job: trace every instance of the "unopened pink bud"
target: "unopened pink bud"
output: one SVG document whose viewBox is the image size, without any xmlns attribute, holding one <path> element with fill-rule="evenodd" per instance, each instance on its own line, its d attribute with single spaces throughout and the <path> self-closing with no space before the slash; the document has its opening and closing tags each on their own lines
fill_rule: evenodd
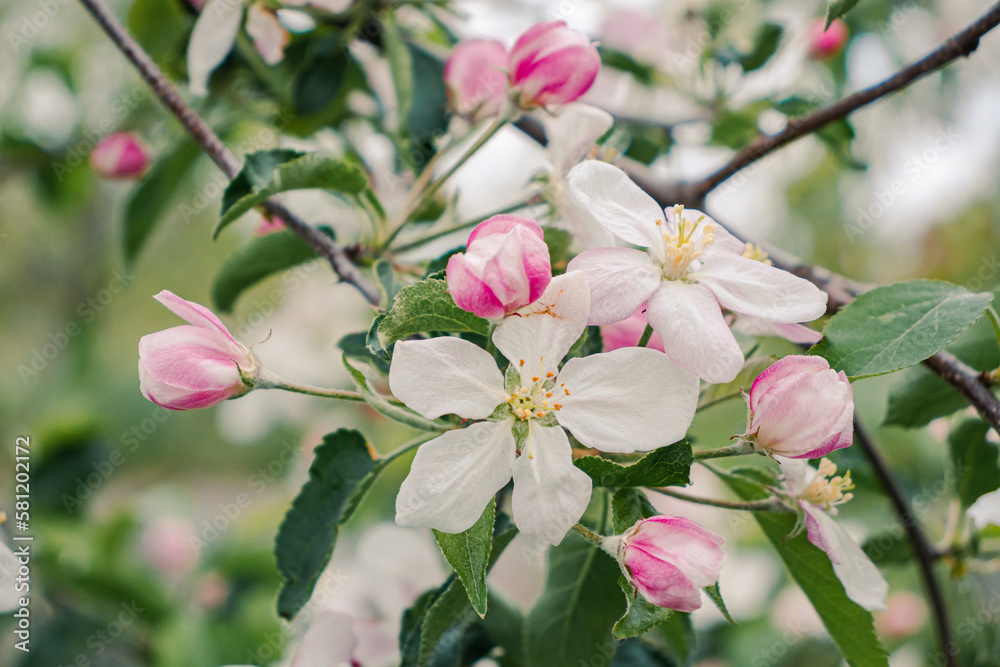
<svg viewBox="0 0 1000 667">
<path fill-rule="evenodd" d="M 814 356 L 790 355 L 769 366 L 756 379 L 746 397 L 750 408 L 750 423 L 746 434 L 761 450 L 790 458 L 819 458 L 834 450 L 852 445 L 854 404 L 852 389 L 846 375 L 832 370 L 825 358 Z"/>
<path fill-rule="evenodd" d="M 285 224 L 278 216 L 264 217 L 254 231 L 254 236 L 262 236 L 285 229 Z"/>
<path fill-rule="evenodd" d="M 197 554 L 191 545 L 192 539 L 196 537 L 195 528 L 187 521 L 174 517 L 162 517 L 154 521 L 143 530 L 141 541 L 141 550 L 144 557 L 153 567 L 170 576 L 179 577 L 190 571 L 197 561 Z"/>
<path fill-rule="evenodd" d="M 829 28 L 825 28 L 825 18 L 816 20 L 810 27 L 809 36 L 810 49 L 809 57 L 814 59 L 823 60 L 831 58 L 840 53 L 848 38 L 849 33 L 846 23 L 839 19 L 834 19 Z"/>
<path fill-rule="evenodd" d="M 90 156 L 91 165 L 102 177 L 117 179 L 137 179 L 141 177 L 151 162 L 147 150 L 137 136 L 128 132 L 117 132 L 103 138 L 95 147 Z"/>
<path fill-rule="evenodd" d="M 724 541 L 722 537 L 692 521 L 684 518 L 661 515 L 642 520 L 622 535 L 607 539 L 604 547 L 615 555 L 630 581 L 644 598 L 654 605 L 686 612 L 694 611 L 702 606 L 701 589 L 717 584 L 725 553 L 721 547 Z"/>
<path fill-rule="evenodd" d="M 468 39 L 460 42 L 455 46 L 445 65 L 444 74 L 449 102 L 458 114 L 476 120 L 499 114 L 505 102 L 507 85 L 507 52 L 499 41 L 478 39 Z"/>
<path fill-rule="evenodd" d="M 634 314 L 625 320 L 600 327 L 604 353 L 622 348 L 637 346 L 643 334 L 648 323 L 645 316 L 645 303 Z M 645 347 L 663 352 L 664 348 L 661 336 L 654 332 Z"/>
<path fill-rule="evenodd" d="M 511 51 L 509 59 L 510 82 L 522 107 L 544 106 L 569 103 L 581 97 L 593 84 L 601 65 L 601 60 L 595 45 L 583 34 L 567 27 L 564 21 L 549 21 L 536 24 L 521 35 Z"/>
<path fill-rule="evenodd" d="M 154 297 L 167 308 L 190 323 L 143 336 L 139 342 L 139 374 L 141 391 L 151 401 L 167 409 L 178 410 L 207 408 L 250 391 L 253 379 L 257 374 L 256 360 L 252 352 L 234 339 L 228 330 L 210 310 L 196 303 L 184 300 L 165 289 Z"/>
<path fill-rule="evenodd" d="M 488 319 L 498 319 L 538 299 L 551 281 L 551 266 L 548 248 L 544 242 L 542 229 L 534 220 L 514 215 L 496 215 L 478 225 L 470 235 L 466 252 L 456 254 L 449 259 L 446 272 L 449 292 L 459 307 Z"/>
</svg>

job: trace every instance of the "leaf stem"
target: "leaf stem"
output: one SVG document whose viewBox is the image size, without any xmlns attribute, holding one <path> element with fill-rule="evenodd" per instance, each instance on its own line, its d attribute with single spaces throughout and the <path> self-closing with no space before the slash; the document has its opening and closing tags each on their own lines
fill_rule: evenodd
<svg viewBox="0 0 1000 667">
<path fill-rule="evenodd" d="M 645 328 L 637 344 L 637 347 L 647 347 L 650 340 L 654 332 L 652 326 L 647 323 Z"/>
<path fill-rule="evenodd" d="M 753 443 L 741 438 L 737 443 L 724 447 L 715 449 L 698 451 L 694 452 L 694 459 L 699 460 L 737 456 L 753 454 L 755 451 Z"/>
<path fill-rule="evenodd" d="M 719 500 L 694 496 L 672 490 L 666 487 L 646 487 L 663 495 L 694 503 L 727 509 L 750 511 L 761 511 L 784 512 L 792 511 L 778 498 L 773 496 L 764 500 L 743 502 Z"/>
</svg>

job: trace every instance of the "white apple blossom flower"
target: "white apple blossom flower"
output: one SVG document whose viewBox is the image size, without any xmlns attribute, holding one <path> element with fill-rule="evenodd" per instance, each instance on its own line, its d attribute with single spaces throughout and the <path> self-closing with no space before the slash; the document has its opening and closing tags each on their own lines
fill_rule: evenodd
<svg viewBox="0 0 1000 667">
<path fill-rule="evenodd" d="M 875 565 L 841 525 L 833 517 L 837 512 L 837 507 L 851 499 L 854 495 L 846 492 L 853 487 L 849 472 L 842 476 L 835 476 L 836 466 L 827 458 L 822 459 L 818 469 L 812 467 L 806 459 L 793 459 L 775 456 L 783 474 L 784 490 L 805 513 L 806 527 L 809 541 L 829 555 L 835 573 L 843 585 L 849 598 L 869 611 L 885 609 L 889 586 Z"/>
<path fill-rule="evenodd" d="M 698 379 L 674 365 L 664 354 L 642 348 L 627 348 L 559 363 L 584 330 L 590 303 L 586 275 L 573 271 L 553 279 L 540 298 L 506 318 L 492 336 L 497 348 L 511 363 L 506 380 L 490 354 L 470 342 L 451 337 L 396 343 L 388 381 L 394 394 L 408 406 L 429 419 L 453 412 L 464 419 L 486 420 L 447 433 L 421 446 L 396 501 L 397 524 L 425 526 L 453 534 L 473 526 L 491 497 L 514 477 L 513 516 L 518 529 L 557 545 L 583 513 L 591 496 L 591 479 L 572 464 L 571 445 L 563 427 L 585 446 L 618 453 L 654 449 L 681 439 L 692 421 L 697 399 Z"/>
<path fill-rule="evenodd" d="M 967 514 L 974 522 L 979 530 L 983 530 L 990 524 L 1000 526 L 1000 488 L 998 490 L 982 495 L 967 509 Z"/>
<path fill-rule="evenodd" d="M 818 318 L 825 312 L 827 296 L 810 282 L 758 260 L 757 248 L 748 248 L 705 214 L 678 206 L 664 210 L 615 166 L 597 161 L 585 161 L 572 170 L 567 178 L 573 195 L 597 220 L 620 239 L 642 248 L 602 248 L 585 251 L 570 262 L 569 270 L 586 270 L 591 289 L 590 324 L 603 325 L 629 318 L 643 302 L 647 302 L 646 318 L 663 340 L 665 352 L 676 364 L 713 384 L 732 381 L 742 368 L 744 357 L 723 316 L 722 309 L 779 323 L 805 322 Z"/>
<path fill-rule="evenodd" d="M 243 4 L 235 0 L 210 0 L 202 7 L 187 46 L 187 63 L 189 87 L 192 94 L 200 97 L 208 94 L 208 84 L 211 74 L 226 58 L 233 47 L 243 18 Z"/>
</svg>

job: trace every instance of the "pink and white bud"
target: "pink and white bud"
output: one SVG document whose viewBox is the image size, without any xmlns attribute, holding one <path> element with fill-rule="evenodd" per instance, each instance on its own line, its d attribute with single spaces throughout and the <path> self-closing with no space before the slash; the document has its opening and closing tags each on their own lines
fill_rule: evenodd
<svg viewBox="0 0 1000 667">
<path fill-rule="evenodd" d="M 849 33 L 847 25 L 841 19 L 835 19 L 828 28 L 825 28 L 825 19 L 821 18 L 816 20 L 809 29 L 809 57 L 818 60 L 825 60 L 833 57 L 840 53 L 848 39 Z"/>
<path fill-rule="evenodd" d="M 694 611 L 702 606 L 701 589 L 717 584 L 725 553 L 721 547 L 724 541 L 722 537 L 685 518 L 662 515 L 641 520 L 623 534 L 604 540 L 604 549 L 616 557 L 626 576 L 644 598 L 654 605 L 686 612 Z"/>
<path fill-rule="evenodd" d="M 853 440 L 853 422 L 854 406 L 852 389 L 845 373 L 832 370 L 825 359 L 816 356 L 790 355 L 771 365 L 756 378 L 746 398 L 749 406 L 748 429 L 744 437 L 769 454 L 793 458 L 819 458 L 834 450 L 850 446 Z"/>
<path fill-rule="evenodd" d="M 258 372 L 256 359 L 248 348 L 237 342 L 215 314 L 202 305 L 182 299 L 165 289 L 155 296 L 158 301 L 189 323 L 144 336 L 139 341 L 139 367 L 140 388 L 145 398 L 167 409 L 180 410 L 207 408 L 250 391 Z"/>
<path fill-rule="evenodd" d="M 150 523 L 143 531 L 141 539 L 141 552 L 145 560 L 162 573 L 172 577 L 179 578 L 191 570 L 197 562 L 197 555 L 192 546 L 192 540 L 197 539 L 196 531 L 190 522 L 176 517 L 162 517 Z"/>
<path fill-rule="evenodd" d="M 95 171 L 104 178 L 121 179 L 139 179 L 150 165 L 150 157 L 147 149 L 135 134 L 128 132 L 118 132 L 107 136 L 100 140 L 90 155 L 90 162 Z"/>
<path fill-rule="evenodd" d="M 457 43 L 445 64 L 444 75 L 449 103 L 459 115 L 478 120 L 499 114 L 506 100 L 507 84 L 507 52 L 502 43 L 493 40 L 467 39 Z"/>
<path fill-rule="evenodd" d="M 637 346 L 648 324 L 645 315 L 645 304 L 643 304 L 633 315 L 622 321 L 600 327 L 604 353 L 622 348 Z M 663 352 L 664 348 L 661 336 L 654 332 L 645 347 Z"/>
<path fill-rule="evenodd" d="M 544 242 L 542 229 L 534 220 L 514 215 L 496 215 L 476 227 L 469 236 L 466 252 L 453 255 L 448 262 L 446 273 L 449 292 L 458 306 L 481 317 L 496 320 L 538 299 L 551 281 L 551 265 L 548 247 Z"/>
<path fill-rule="evenodd" d="M 509 61 L 510 82 L 521 107 L 530 107 L 569 103 L 581 97 L 591 86 L 596 78 L 601 65 L 601 59 L 595 45 L 583 34 L 570 28 L 562 21 L 548 21 L 536 24 L 521 35 L 510 52 Z"/>
</svg>

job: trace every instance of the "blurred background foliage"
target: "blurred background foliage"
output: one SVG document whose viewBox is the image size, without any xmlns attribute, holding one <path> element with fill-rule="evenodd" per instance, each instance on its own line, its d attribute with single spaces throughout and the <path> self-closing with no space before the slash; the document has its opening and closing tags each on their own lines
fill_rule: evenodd
<svg viewBox="0 0 1000 667">
<path fill-rule="evenodd" d="M 273 606 L 279 582 L 271 552 L 277 525 L 305 477 L 312 447 L 337 425 L 359 428 L 384 452 L 410 435 L 366 408 L 262 391 L 206 412 L 168 413 L 138 394 L 136 343 L 141 336 L 179 322 L 149 297 L 163 288 L 208 305 L 211 281 L 229 254 L 252 235 L 251 224 L 211 242 L 224 182 L 75 1 L 14 0 L 1 5 L 0 110 L 0 305 L 4 371 L 0 376 L 0 468 L 11 470 L 15 436 L 32 436 L 34 650 L 27 657 L 13 650 L 11 618 L 0 618 L 0 665 L 178 666 L 271 663 L 287 643 Z M 846 18 L 851 38 L 842 53 L 826 60 L 807 58 L 807 33 L 826 3 L 765 0 L 638 2 L 459 2 L 451 7 L 468 18 L 459 21 L 436 2 L 364 3 L 346 15 L 309 7 L 316 29 L 293 36 L 282 64 L 267 66 L 244 37 L 212 79 L 211 94 L 197 109 L 237 152 L 285 146 L 368 154 L 373 132 L 390 137 L 376 147 L 388 156 L 373 178 L 389 183 L 432 150 L 431 135 L 445 127 L 440 62 L 454 36 L 481 34 L 509 40 L 537 19 L 562 18 L 600 40 L 605 69 L 587 100 L 621 117 L 613 145 L 666 179 L 697 178 L 762 130 L 878 80 L 925 53 L 976 16 L 983 2 L 862 0 Z M 713 192 L 707 207 L 722 222 L 857 280 L 886 282 L 920 276 L 950 280 L 974 290 L 997 290 L 999 266 L 1000 39 L 990 34 L 971 58 L 764 160 Z M 840 659 L 754 526 L 730 525 L 730 556 L 721 587 L 740 626 L 728 626 L 713 609 L 695 615 L 699 665 L 838 665 Z M 226 322 L 239 339 L 255 343 L 264 362 L 289 378 L 330 386 L 349 386 L 335 344 L 343 335 L 366 329 L 371 320 L 361 297 L 316 263 L 262 283 L 244 296 Z M 931 539 L 947 547 L 961 530 L 947 441 L 950 426 L 970 416 L 966 411 L 917 429 L 882 426 L 875 432 Z M 893 594 L 877 625 L 895 666 L 933 664 L 934 640 L 918 580 L 905 545 L 877 539 L 868 552 L 883 566 Z M 1000 589 L 996 563 L 971 567 L 960 558 L 948 558 L 947 589 L 963 665 L 999 665 L 998 618 L 979 611 Z M 181 0 L 134 0 L 111 5 L 157 62 L 177 82 L 185 81 L 185 46 L 198 10 Z M 471 219 L 510 201 L 522 181 L 484 182 L 483 174 L 541 164 L 540 150 L 510 128 L 460 175 L 459 219 Z M 96 139 L 118 129 L 139 132 L 154 154 L 153 171 L 138 184 L 101 181 L 86 160 Z M 891 533 L 897 522 L 862 456 L 853 447 L 833 456 L 840 468 L 851 468 L 858 488 L 842 515 L 868 537 Z M 406 131 L 401 130 L 375 10 L 398 18 L 406 33 L 417 83 Z M 883 422 L 889 393 L 924 372 L 920 368 L 855 384 L 859 417 L 873 427 Z M 744 406 L 736 400 L 699 413 L 691 435 L 700 444 L 720 443 L 744 427 Z M 346 243 L 357 240 L 361 223 L 344 207 L 318 194 L 297 200 L 309 220 L 331 224 Z M 394 495 L 407 466 L 395 465 L 351 522 L 354 529 L 391 517 Z M 727 525 L 726 513 L 687 506 L 680 510 L 712 527 Z M 0 476 L 0 508 L 12 513 L 11 474 Z M 963 338 L 990 345 L 984 322 Z M 143 610 L 116 626 L 125 604 Z M 792 345 L 766 340 L 776 353 L 794 352 Z"/>
</svg>

